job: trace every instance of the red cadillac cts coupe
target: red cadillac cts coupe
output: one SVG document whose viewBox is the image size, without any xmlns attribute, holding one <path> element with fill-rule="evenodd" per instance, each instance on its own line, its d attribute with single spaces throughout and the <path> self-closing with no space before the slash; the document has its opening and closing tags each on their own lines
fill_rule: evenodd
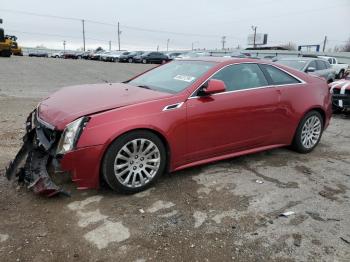
<svg viewBox="0 0 350 262">
<path fill-rule="evenodd" d="M 329 123 L 331 116 L 331 98 L 326 80 L 279 65 L 259 60 L 235 58 L 202 57 L 188 60 L 177 60 L 153 69 L 122 83 L 73 86 L 61 89 L 44 100 L 29 116 L 27 122 L 27 133 L 24 139 L 25 143 L 7 170 L 8 179 L 16 176 L 30 184 L 35 192 L 53 195 L 60 191 L 47 174 L 46 167 L 52 163 L 71 174 L 72 179 L 80 189 L 99 188 L 101 178 L 114 190 L 126 193 L 138 192 L 147 188 L 162 174 L 205 163 L 289 145 L 298 152 L 307 153 L 313 150 L 320 141 L 322 133 Z M 19 162 L 27 156 L 24 168 L 17 172 Z"/>
</svg>

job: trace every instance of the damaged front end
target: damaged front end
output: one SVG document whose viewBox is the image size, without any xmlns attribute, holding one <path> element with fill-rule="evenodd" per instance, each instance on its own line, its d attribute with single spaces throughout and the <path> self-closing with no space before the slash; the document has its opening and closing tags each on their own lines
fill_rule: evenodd
<svg viewBox="0 0 350 262">
<path fill-rule="evenodd" d="M 16 180 L 20 183 L 26 184 L 34 193 L 50 197 L 61 193 L 67 195 L 67 193 L 55 184 L 50 177 L 48 172 L 48 168 L 54 162 L 58 163 L 57 158 L 56 151 L 62 132 L 55 130 L 55 128 L 49 124 L 39 119 L 37 112 L 35 109 L 28 117 L 26 121 L 26 133 L 23 138 L 23 145 L 12 162 L 9 165 L 6 170 L 6 178 L 11 181 Z"/>
</svg>

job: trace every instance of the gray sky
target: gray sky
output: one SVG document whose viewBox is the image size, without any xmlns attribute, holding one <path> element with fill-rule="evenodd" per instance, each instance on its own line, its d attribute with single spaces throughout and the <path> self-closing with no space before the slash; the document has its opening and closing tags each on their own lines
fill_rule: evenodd
<svg viewBox="0 0 350 262">
<path fill-rule="evenodd" d="M 162 0 L 129 0 L 125 1 L 115 0 L 102 0 L 89 3 L 85 0 L 62 0 L 58 1 L 22 0 L 2 1 L 0 8 L 0 16 L 4 21 L 3 25 L 6 34 L 12 34 L 17 35 L 22 46 L 32 46 L 43 45 L 50 48 L 62 48 L 62 41 L 67 40 L 66 49 L 76 49 L 82 47 L 82 23 L 78 20 L 67 20 L 36 16 L 20 13 L 8 12 L 11 10 L 97 21 L 109 24 L 115 24 L 115 26 L 86 22 L 86 48 L 95 48 L 99 46 L 108 49 L 108 40 L 112 40 L 112 49 L 117 49 L 117 33 L 116 22 L 120 21 L 122 34 L 121 39 L 121 47 L 128 50 L 145 49 L 149 50 L 156 49 L 158 44 L 161 51 L 166 49 L 167 39 L 170 39 L 169 49 L 190 49 L 193 42 L 195 48 L 205 48 L 212 49 L 221 47 L 221 36 L 226 36 L 226 47 L 246 47 L 248 34 L 252 33 L 251 25 L 258 26 L 257 33 L 268 33 L 268 45 L 284 44 L 290 42 L 297 44 L 322 44 L 325 35 L 329 36 L 328 47 L 341 46 L 350 38 L 350 0 L 220 0 L 216 1 L 208 0 L 174 0 L 170 1 Z"/>
</svg>

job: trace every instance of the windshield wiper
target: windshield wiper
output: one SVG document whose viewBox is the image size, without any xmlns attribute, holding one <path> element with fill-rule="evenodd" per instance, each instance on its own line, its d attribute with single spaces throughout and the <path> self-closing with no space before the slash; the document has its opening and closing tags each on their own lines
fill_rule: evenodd
<svg viewBox="0 0 350 262">
<path fill-rule="evenodd" d="M 138 87 L 147 89 L 151 89 L 149 86 L 145 85 L 138 85 Z"/>
</svg>

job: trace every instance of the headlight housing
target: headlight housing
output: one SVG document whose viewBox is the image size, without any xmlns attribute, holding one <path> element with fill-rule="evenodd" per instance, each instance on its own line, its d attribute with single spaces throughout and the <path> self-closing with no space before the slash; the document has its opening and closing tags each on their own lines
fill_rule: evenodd
<svg viewBox="0 0 350 262">
<path fill-rule="evenodd" d="M 83 130 L 86 124 L 89 120 L 89 118 L 87 117 L 82 117 L 67 125 L 62 135 L 58 144 L 56 153 L 59 154 L 64 154 L 74 149 Z"/>
</svg>

